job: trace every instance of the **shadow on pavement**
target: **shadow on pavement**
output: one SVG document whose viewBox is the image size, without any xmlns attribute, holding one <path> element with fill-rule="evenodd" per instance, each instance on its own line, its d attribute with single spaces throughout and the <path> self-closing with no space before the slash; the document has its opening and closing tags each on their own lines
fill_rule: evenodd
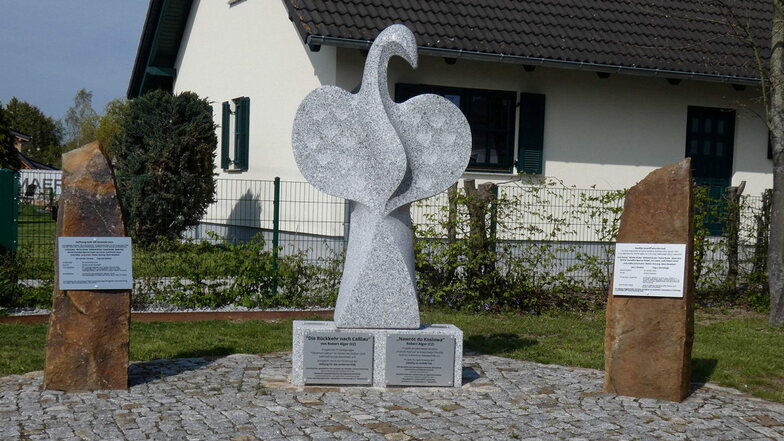
<svg viewBox="0 0 784 441">
<path fill-rule="evenodd" d="M 204 368 L 218 358 L 235 353 L 234 349 L 222 346 L 218 346 L 207 349 L 196 351 L 188 351 L 177 353 L 171 358 L 154 360 L 132 363 L 129 367 L 129 387 L 144 384 L 153 381 L 176 375 L 189 371 Z"/>
</svg>

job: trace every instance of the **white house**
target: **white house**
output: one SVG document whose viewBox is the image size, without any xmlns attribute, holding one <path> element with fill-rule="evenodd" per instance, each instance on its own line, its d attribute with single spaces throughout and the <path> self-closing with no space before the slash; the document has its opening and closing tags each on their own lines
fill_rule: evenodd
<svg viewBox="0 0 784 441">
<path fill-rule="evenodd" d="M 761 116 L 759 77 L 750 48 L 735 38 L 722 12 L 703 2 L 674 0 L 664 8 L 651 1 L 549 0 L 511 2 L 498 0 L 467 1 L 352 0 L 348 1 L 274 0 L 151 0 L 128 92 L 129 99 L 158 87 L 175 92 L 192 91 L 213 101 L 220 142 L 217 167 L 222 178 L 302 180 L 291 151 L 291 129 L 296 108 L 308 92 L 323 85 L 336 85 L 351 91 L 359 88 L 366 51 L 380 30 L 393 23 L 407 24 L 417 36 L 420 58 L 416 71 L 399 58 L 391 60 L 389 78 L 390 93 L 400 101 L 423 91 L 444 95 L 460 106 L 472 127 L 474 154 L 464 177 L 505 182 L 523 173 L 557 178 L 578 188 L 620 189 L 630 187 L 655 168 L 691 156 L 696 180 L 717 192 L 746 180 L 746 194 L 757 195 L 772 185 L 772 163 L 769 157 L 768 131 Z M 762 45 L 762 56 L 768 53 L 771 7 L 765 0 L 744 1 L 735 13 Z M 323 234 L 341 235 L 339 221 Z M 332 207 L 333 216 L 343 216 L 340 207 Z M 253 210 L 270 211 L 254 202 Z"/>
<path fill-rule="evenodd" d="M 218 164 L 222 177 L 302 180 L 292 157 L 290 137 L 294 113 L 302 98 L 314 88 L 330 84 L 353 90 L 359 86 L 366 48 L 381 29 L 397 21 L 407 25 L 416 33 L 420 47 L 420 67 L 414 71 L 400 59 L 390 65 L 390 92 L 400 99 L 425 90 L 446 95 L 460 104 L 472 126 L 475 153 L 465 176 L 505 181 L 522 171 L 556 177 L 571 185 L 613 189 L 631 186 L 652 169 L 691 155 L 696 179 L 722 186 L 747 181 L 746 194 L 757 194 L 772 184 L 771 163 L 767 155 L 767 130 L 760 116 L 758 77 L 750 50 L 731 36 L 732 31 L 719 25 L 722 14 L 701 2 L 677 1 L 664 10 L 647 1 L 607 2 L 595 0 L 506 2 L 498 0 L 413 2 L 400 0 L 326 1 L 282 0 L 151 0 L 127 96 L 134 97 L 156 87 L 177 92 L 191 90 L 215 102 L 215 116 L 223 146 Z M 747 1 L 736 13 L 752 24 L 751 31 L 764 43 L 769 32 L 770 8 L 767 1 Z"/>
</svg>

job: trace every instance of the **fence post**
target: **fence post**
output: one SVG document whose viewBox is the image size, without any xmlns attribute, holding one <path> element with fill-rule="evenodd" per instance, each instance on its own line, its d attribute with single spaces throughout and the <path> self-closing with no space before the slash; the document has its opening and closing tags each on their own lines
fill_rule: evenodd
<svg viewBox="0 0 784 441">
<path fill-rule="evenodd" d="M 18 176 L 17 172 L 13 170 L 1 169 L 0 172 L 0 251 L 5 249 L 15 253 L 18 248 L 18 217 L 19 213 L 18 202 L 19 193 Z"/>
<path fill-rule="evenodd" d="M 278 290 L 278 258 L 280 210 L 280 178 L 275 176 L 274 181 L 273 219 L 273 239 L 272 237 L 273 245 L 273 266 L 274 276 L 272 290 L 273 294 L 277 294 Z"/>
<path fill-rule="evenodd" d="M 492 252 L 496 252 L 497 237 L 498 205 L 499 189 L 499 185 L 493 185 L 492 190 L 492 199 L 490 208 L 491 212 L 490 227 L 490 232 L 491 244 L 490 248 Z"/>
</svg>

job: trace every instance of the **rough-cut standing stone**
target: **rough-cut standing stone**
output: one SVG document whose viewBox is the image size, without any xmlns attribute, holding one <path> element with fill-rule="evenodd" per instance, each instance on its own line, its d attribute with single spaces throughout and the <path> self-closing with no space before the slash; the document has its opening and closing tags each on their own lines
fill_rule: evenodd
<svg viewBox="0 0 784 441">
<path fill-rule="evenodd" d="M 395 328 L 416 329 L 420 327 L 415 282 L 413 244 L 410 216 L 410 202 L 440 193 L 456 182 L 468 165 L 471 149 L 471 133 L 467 121 L 457 106 L 442 97 L 430 94 L 420 95 L 400 104 L 394 103 L 389 95 L 387 81 L 387 68 L 390 57 L 401 56 L 415 68 L 417 64 L 417 47 L 413 33 L 403 25 L 392 25 L 379 34 L 369 51 L 360 91 L 356 95 L 334 86 L 322 87 L 311 92 L 298 107 L 293 129 L 294 157 L 301 172 L 309 182 L 326 193 L 355 201 L 351 219 L 349 243 L 335 314 L 335 323 L 341 328 Z"/>
<path fill-rule="evenodd" d="M 605 391 L 622 395 L 681 401 L 688 395 L 690 383 L 690 368 L 693 337 L 693 262 L 692 182 L 689 157 L 680 162 L 656 170 L 629 191 L 626 197 L 617 242 L 622 243 L 669 243 L 686 244 L 686 260 L 684 298 L 615 297 L 611 285 L 607 308 L 605 343 Z"/>
<path fill-rule="evenodd" d="M 62 291 L 58 289 L 56 275 L 53 311 L 50 318 L 44 373 L 44 388 L 69 391 L 109 389 L 126 389 L 128 385 L 129 334 L 130 328 L 130 291 Z M 57 222 L 57 236 L 125 236 L 126 232 L 112 171 L 97 141 L 63 155 L 63 186 Z"/>
</svg>

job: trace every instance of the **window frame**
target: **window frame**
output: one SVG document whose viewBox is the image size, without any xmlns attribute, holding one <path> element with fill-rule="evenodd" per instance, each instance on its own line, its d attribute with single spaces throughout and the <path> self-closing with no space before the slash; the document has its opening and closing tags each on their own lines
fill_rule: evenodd
<svg viewBox="0 0 784 441">
<path fill-rule="evenodd" d="M 460 102 L 458 106 L 465 116 L 471 127 L 472 143 L 476 142 L 478 138 L 475 133 L 480 130 L 485 130 L 485 139 L 492 134 L 500 134 L 506 137 L 504 144 L 501 148 L 496 148 L 499 156 L 503 154 L 504 160 L 496 163 L 470 161 L 465 172 L 494 173 L 513 173 L 515 164 L 515 138 L 517 130 L 518 91 L 466 88 L 425 84 L 395 83 L 395 101 L 399 103 L 419 94 L 454 95 L 460 97 Z M 481 97 L 493 99 L 508 99 L 510 104 L 506 117 L 505 129 L 493 128 L 489 122 L 483 127 L 476 127 L 476 123 L 472 124 L 472 120 L 476 121 L 477 115 L 473 114 L 472 102 L 474 97 Z M 489 156 L 493 147 L 485 143 L 483 147 L 485 158 Z M 472 144 L 472 153 L 475 148 Z"/>
<path fill-rule="evenodd" d="M 250 97 L 242 96 L 221 103 L 221 110 L 220 164 L 222 170 L 228 172 L 240 172 L 247 171 L 249 167 L 249 141 L 250 119 Z"/>
</svg>

